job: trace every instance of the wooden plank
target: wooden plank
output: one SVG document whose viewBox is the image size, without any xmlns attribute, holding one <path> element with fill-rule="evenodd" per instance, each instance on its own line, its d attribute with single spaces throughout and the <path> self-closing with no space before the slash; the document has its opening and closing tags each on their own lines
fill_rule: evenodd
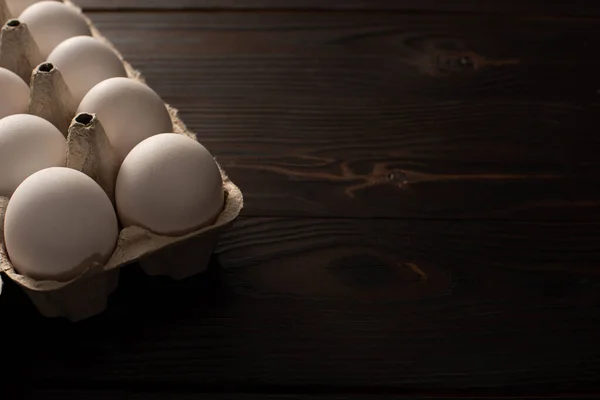
<svg viewBox="0 0 600 400">
<path fill-rule="evenodd" d="M 112 296 L 109 311 L 96 318 L 77 324 L 39 318 L 14 285 L 9 284 L 0 301 L 3 331 L 2 361 L 11 367 L 3 373 L 3 382 L 19 382 L 19 387 L 36 389 L 135 390 L 161 393 L 178 392 L 235 393 L 361 394 L 374 393 L 441 395 L 531 395 L 599 392 L 600 348 L 597 337 L 600 326 L 600 252 L 597 246 L 600 224 L 485 222 L 455 222 L 331 219 L 241 219 L 223 240 L 207 274 L 179 282 L 144 276 L 135 266 L 124 269 L 119 290 Z"/>
<path fill-rule="evenodd" d="M 95 23 L 146 76 L 150 85 L 168 102 L 180 109 L 183 120 L 195 131 L 245 193 L 247 216 L 339 216 L 356 217 L 572 219 L 598 221 L 600 198 L 597 121 L 599 107 L 596 81 L 600 62 L 600 26 L 594 21 L 519 18 L 513 19 L 424 15 L 286 14 L 104 13 L 91 16 Z"/>
<path fill-rule="evenodd" d="M 518 1 L 514 0 L 498 1 L 459 0 L 452 1 L 436 0 L 332 0 L 326 1 L 310 0 L 173 0 L 168 2 L 159 0 L 76 0 L 79 5 L 89 10 L 142 10 L 146 9 L 193 10 L 330 10 L 341 10 L 419 12 L 457 12 L 476 13 L 529 14 L 571 16 L 585 16 L 600 15 L 600 6 L 597 2 L 589 0 L 576 0 L 572 1 L 560 0 L 551 1 L 537 0 L 528 0 Z"/>
<path fill-rule="evenodd" d="M 66 400 L 72 399 L 83 400 L 104 400 L 108 398 L 112 399 L 143 400 L 195 400 L 201 398 L 207 400 L 325 400 L 389 400 L 393 399 L 398 400 L 472 400 L 473 396 L 445 396 L 393 395 L 378 394 L 374 395 L 363 394 L 359 395 L 319 394 L 291 394 L 287 393 L 271 394 L 260 393 L 256 394 L 226 393 L 222 394 L 206 393 L 185 393 L 169 392 L 165 393 L 145 392 L 93 390 L 33 390 L 26 393 L 32 393 L 32 398 Z M 576 399 L 596 399 L 597 395 L 554 394 L 543 398 L 548 399 L 559 399 L 563 400 Z M 529 397 L 499 396 L 488 397 L 479 397 L 483 400 L 511 400 L 515 399 L 524 400 L 534 399 L 539 400 L 539 396 Z"/>
</svg>

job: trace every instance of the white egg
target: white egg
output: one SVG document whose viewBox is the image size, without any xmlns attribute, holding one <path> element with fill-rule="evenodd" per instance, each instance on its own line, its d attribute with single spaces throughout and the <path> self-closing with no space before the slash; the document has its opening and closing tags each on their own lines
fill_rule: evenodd
<svg viewBox="0 0 600 400">
<path fill-rule="evenodd" d="M 26 8 L 35 3 L 37 3 L 41 1 L 42 0 L 7 0 L 6 2 L 9 10 L 12 16 L 14 17 L 18 17 Z M 58 1 L 60 0 L 56 0 L 54 1 Z"/>
<path fill-rule="evenodd" d="M 78 108 L 77 113 L 83 112 L 96 114 L 106 133 L 113 147 L 121 160 L 140 142 L 153 135 L 165 132 L 171 132 L 173 128 L 171 118 L 163 101 L 153 90 L 143 83 L 127 78 L 118 77 L 105 80 L 93 87 L 84 97 Z"/>
<path fill-rule="evenodd" d="M 59 44 L 48 56 L 47 61 L 51 63 L 59 70 L 72 94 L 76 108 L 87 92 L 98 83 L 113 77 L 126 77 L 127 73 L 122 62 L 112 49 L 98 39 L 88 36 L 77 36 L 68 39 Z"/>
<path fill-rule="evenodd" d="M 91 36 L 90 28 L 81 13 L 74 8 L 66 5 L 60 2 L 52 1 L 41 1 L 30 6 L 19 15 L 19 21 L 26 24 L 40 51 L 41 58 L 32 61 L 36 65 L 44 61 L 57 45 L 71 37 L 84 35 Z"/>
<path fill-rule="evenodd" d="M 139 226 L 162 235 L 181 235 L 196 230 L 213 223 L 222 210 L 224 202 L 223 184 L 219 169 L 210 152 L 198 142 L 181 134 L 167 133 L 153 136 L 138 144 L 125 159 L 119 171 L 115 188 L 117 212 L 123 226 Z"/>
<path fill-rule="evenodd" d="M 18 75 L 7 69 L 0 67 L 0 119 L 10 115 L 23 113 L 27 113 L 29 109 L 29 101 L 30 91 L 29 87 Z"/>
<path fill-rule="evenodd" d="M 56 127 L 49 122 L 37 116 L 26 114 L 16 114 L 0 119 L 0 196 L 10 197 L 16 188 L 28 177 L 39 170 L 51 167 L 65 166 L 67 146 L 65 137 Z"/>
<path fill-rule="evenodd" d="M 118 236 L 118 224 L 115 212 L 108 197 L 98 184 L 85 174 L 70 168 L 55 167 L 39 171 L 28 178 L 18 187 L 8 204 L 5 215 L 4 230 L 5 245 L 10 260 L 17 273 L 40 280 L 66 281 L 74 278 L 95 262 L 103 264 L 108 260 L 115 248 Z"/>
</svg>

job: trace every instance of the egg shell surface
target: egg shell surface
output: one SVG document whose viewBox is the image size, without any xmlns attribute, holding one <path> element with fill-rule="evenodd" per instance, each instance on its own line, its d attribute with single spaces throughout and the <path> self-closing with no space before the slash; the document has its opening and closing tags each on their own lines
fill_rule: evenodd
<svg viewBox="0 0 600 400">
<path fill-rule="evenodd" d="M 30 88 L 17 74 L 5 68 L 0 67 L 0 118 L 15 114 L 27 113 L 29 109 Z"/>
<path fill-rule="evenodd" d="M 78 108 L 77 113 L 83 112 L 96 114 L 109 139 L 112 146 L 122 161 L 126 156 L 138 143 L 151 136 L 164 132 L 171 132 L 173 128 L 171 117 L 164 103 L 158 94 L 145 84 L 129 78 L 115 77 L 103 81 L 94 86 L 84 97 Z"/>
<path fill-rule="evenodd" d="M 12 17 L 17 17 L 27 8 L 33 4 L 36 3 L 40 2 L 42 0 L 7 0 L 7 5 Z M 60 1 L 58 0 L 53 0 L 56 1 Z"/>
<path fill-rule="evenodd" d="M 0 119 L 0 196 L 10 197 L 15 190 L 27 177 L 44 168 L 64 166 L 66 161 L 67 142 L 64 136 L 56 127 L 49 122 L 39 117 L 28 114 L 16 114 Z"/>
<path fill-rule="evenodd" d="M 112 77 L 126 77 L 127 73 L 122 62 L 111 48 L 99 40 L 90 36 L 74 36 L 60 43 L 48 56 L 47 61 L 51 63 L 59 70 L 73 97 L 74 111 L 88 91 L 97 84 Z"/>
<path fill-rule="evenodd" d="M 213 223 L 223 209 L 224 195 L 222 178 L 218 167 L 210 152 L 198 142 L 181 134 L 166 133 L 153 136 L 143 141 L 132 150 L 123 162 L 118 175 L 115 189 L 117 210 L 121 223 L 125 226 L 139 226 L 161 235 L 183 235 Z"/>
<path fill-rule="evenodd" d="M 86 175 L 73 169 L 61 167 L 54 167 L 39 171 L 28 178 L 17 188 L 6 209 L 4 227 L 6 251 L 15 270 L 22 275 L 41 280 L 67 281 L 76 277 L 95 262 L 103 265 L 108 260 L 115 248 L 118 236 L 118 225 L 115 212 L 107 195 L 96 182 Z"/>
<path fill-rule="evenodd" d="M 24 10 L 19 16 L 19 21 L 26 24 L 30 32 L 40 51 L 40 58 L 33 60 L 35 65 L 42 63 L 54 49 L 58 45 L 65 40 L 71 37 L 84 35 L 91 36 L 91 32 L 89 27 L 82 14 L 75 9 L 60 2 L 54 1 L 42 1 L 33 4 Z"/>
</svg>

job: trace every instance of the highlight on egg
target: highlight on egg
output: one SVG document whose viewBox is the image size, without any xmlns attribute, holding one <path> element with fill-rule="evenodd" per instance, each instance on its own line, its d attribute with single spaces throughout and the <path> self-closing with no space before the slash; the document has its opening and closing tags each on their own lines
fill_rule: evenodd
<svg viewBox="0 0 600 400">
<path fill-rule="evenodd" d="M 52 167 L 37 172 L 26 179 L 15 191 L 6 208 L 4 227 L 4 241 L 9 258 L 15 270 L 20 274 L 39 280 L 69 281 L 97 263 L 104 266 L 115 249 L 118 237 L 118 223 L 114 209 L 107 195 L 95 181 L 83 173 L 70 168 L 60 167 Z"/>
<path fill-rule="evenodd" d="M 16 114 L 0 119 L 0 196 L 10 197 L 20 184 L 28 177 L 38 171 L 50 167 L 65 166 L 67 146 L 66 140 L 62 133 L 51 123 L 37 116 L 26 114 Z"/>
<path fill-rule="evenodd" d="M 219 168 L 211 154 L 203 145 L 184 135 L 172 133 L 163 133 L 151 137 L 138 144 L 125 158 L 118 173 L 115 190 L 117 213 L 123 226 L 138 226 L 162 235 L 182 235 L 200 229 L 213 223 L 221 212 L 224 204 L 223 183 Z"/>
<path fill-rule="evenodd" d="M 146 85 L 133 79 L 121 77 L 115 77 L 103 81 L 94 86 L 84 97 L 78 108 L 77 113 L 83 112 L 96 114 L 109 139 L 112 146 L 122 161 L 133 148 L 144 139 L 163 132 L 171 132 L 173 128 L 171 117 L 163 101 L 158 94 Z"/>
<path fill-rule="evenodd" d="M 87 92 L 97 84 L 107 79 L 115 77 L 126 77 L 127 74 L 122 62 L 114 51 L 107 45 L 101 41 L 91 36 L 76 36 L 65 40 L 55 47 L 46 60 L 58 69 L 70 91 L 73 98 L 73 109 L 76 109 Z"/>
<path fill-rule="evenodd" d="M 5 68 L 0 67 L 0 118 L 15 114 L 27 113 L 29 108 L 30 88 L 17 74 Z"/>
<path fill-rule="evenodd" d="M 40 52 L 38 60 L 32 60 L 35 65 L 39 64 L 44 61 L 54 49 L 57 46 L 66 39 L 76 36 L 91 36 L 91 31 L 83 15 L 77 10 L 60 2 L 47 0 L 34 3 L 23 11 L 18 18 L 19 21 L 26 24 Z"/>
</svg>

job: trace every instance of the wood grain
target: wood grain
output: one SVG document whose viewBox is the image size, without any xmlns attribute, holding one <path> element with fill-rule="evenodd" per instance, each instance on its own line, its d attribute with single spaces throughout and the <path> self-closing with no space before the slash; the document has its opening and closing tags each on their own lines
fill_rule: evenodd
<svg viewBox="0 0 600 400">
<path fill-rule="evenodd" d="M 528 14 L 568 16 L 596 16 L 600 14 L 600 5 L 596 2 L 588 0 L 577 0 L 573 1 L 559 0 L 550 1 L 538 0 L 517 0 L 495 1 L 459 0 L 450 1 L 438 0 L 331 0 L 327 1 L 311 0 L 175 0 L 168 1 L 158 0 L 76 0 L 77 4 L 88 10 L 200 10 L 204 11 L 225 10 L 281 10 L 298 11 L 302 10 L 383 11 L 414 12 L 451 12 L 474 13 Z"/>
<path fill-rule="evenodd" d="M 150 85 L 168 102 L 180 109 L 182 118 L 213 153 L 244 192 L 246 216 L 260 216 L 542 219 L 598 220 L 600 199 L 597 118 L 599 108 L 596 80 L 600 62 L 600 26 L 596 22 L 549 19 L 422 15 L 286 13 L 235 14 L 171 13 L 104 13 L 91 15 L 98 27 L 147 78 Z"/>
<path fill-rule="evenodd" d="M 77 399 L 95 400 L 116 399 L 141 400 L 195 400 L 200 397 L 206 400 L 228 400 L 232 399 L 247 400 L 363 400 L 367 399 L 390 400 L 473 400 L 472 396 L 433 396 L 410 395 L 404 396 L 379 394 L 370 396 L 363 394 L 348 395 L 330 394 L 291 394 L 287 393 L 271 394 L 260 393 L 256 394 L 229 393 L 225 394 L 219 394 L 198 392 L 194 393 L 164 393 L 121 391 L 110 390 L 106 391 L 97 390 L 91 391 L 80 390 L 76 391 L 68 390 L 31 390 L 32 397 L 47 400 L 58 399 L 62 400 Z M 544 398 L 546 399 L 596 399 L 598 395 L 569 394 L 555 394 Z M 485 396 L 477 398 L 484 400 L 514 400 L 514 396 L 491 397 Z M 539 400 L 539 396 L 519 396 L 518 400 L 527 400 L 534 399 Z"/>
<path fill-rule="evenodd" d="M 12 368 L 3 374 L 3 384 L 20 378 L 19 387 L 40 390 L 133 390 L 162 393 L 233 393 L 360 394 L 499 395 L 582 394 L 596 390 L 600 367 L 600 349 L 597 338 L 600 315 L 599 224 L 480 222 L 453 222 L 332 219 L 243 219 L 224 237 L 208 273 L 176 283 L 166 279 L 145 277 L 135 266 L 124 270 L 119 288 L 105 314 L 77 325 L 38 317 L 14 286 L 9 284 L 0 302 L 5 337 L 2 358 Z"/>
</svg>

